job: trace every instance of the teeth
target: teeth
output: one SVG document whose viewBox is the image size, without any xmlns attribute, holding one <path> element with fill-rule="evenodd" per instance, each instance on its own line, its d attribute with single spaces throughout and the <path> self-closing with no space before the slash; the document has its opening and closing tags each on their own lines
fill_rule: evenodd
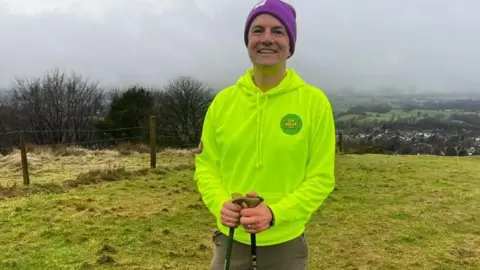
<svg viewBox="0 0 480 270">
<path fill-rule="evenodd" d="M 274 53 L 274 51 L 273 50 L 263 49 L 259 51 L 261 52 L 259 53 Z"/>
</svg>

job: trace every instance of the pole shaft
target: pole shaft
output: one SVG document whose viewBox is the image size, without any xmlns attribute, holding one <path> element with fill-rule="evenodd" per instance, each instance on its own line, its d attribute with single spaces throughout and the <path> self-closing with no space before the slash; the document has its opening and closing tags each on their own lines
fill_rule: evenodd
<svg viewBox="0 0 480 270">
<path fill-rule="evenodd" d="M 257 258 L 256 241 L 256 236 L 255 234 L 251 234 L 251 244 L 252 268 L 253 270 L 257 270 Z"/>
<path fill-rule="evenodd" d="M 233 244 L 234 232 L 235 228 L 230 228 L 229 231 L 228 243 L 227 248 L 227 252 L 226 257 L 224 270 L 229 270 L 230 268 L 230 264 L 232 249 Z"/>
</svg>

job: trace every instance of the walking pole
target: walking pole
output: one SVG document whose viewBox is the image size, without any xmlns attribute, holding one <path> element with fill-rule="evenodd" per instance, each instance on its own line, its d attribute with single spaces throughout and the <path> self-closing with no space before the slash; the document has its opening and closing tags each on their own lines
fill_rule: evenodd
<svg viewBox="0 0 480 270">
<path fill-rule="evenodd" d="M 253 270 L 257 270 L 257 266 L 256 249 L 256 236 L 253 232 L 251 235 L 251 248 L 252 264 L 252 268 Z"/>
<path fill-rule="evenodd" d="M 257 234 L 253 233 L 251 235 L 251 250 L 252 264 L 252 268 L 253 270 L 257 270 L 257 252 L 256 239 L 256 235 Z M 247 204 L 249 208 L 253 208 L 259 205 L 264 199 L 261 197 L 257 196 L 257 198 L 252 198 L 255 200 L 251 200 L 249 204 L 248 202 Z"/>
<path fill-rule="evenodd" d="M 231 255 L 232 251 L 234 236 L 235 229 L 236 228 L 232 227 L 229 230 L 228 241 L 227 246 L 226 257 L 224 266 L 224 270 L 229 270 L 230 268 Z M 232 196 L 233 201 L 232 202 L 237 204 L 243 207 L 244 205 L 243 201 L 240 199 L 242 199 L 242 195 L 237 193 L 233 193 Z"/>
<path fill-rule="evenodd" d="M 245 197 L 239 194 L 235 193 L 231 195 L 233 199 L 232 202 L 237 204 L 245 208 L 253 208 L 257 206 L 265 200 L 261 197 L 257 196 L 256 198 Z M 230 228 L 229 233 L 227 246 L 227 250 L 224 270 L 229 270 L 231 258 L 231 254 L 233 245 L 233 239 L 235 228 Z M 251 251 L 253 270 L 257 270 L 256 245 L 256 235 L 251 233 Z"/>
<path fill-rule="evenodd" d="M 235 228 L 230 228 L 229 231 L 228 241 L 226 258 L 225 261 L 224 270 L 228 270 L 230 269 L 230 265 L 231 255 L 233 243 L 233 239 Z"/>
</svg>

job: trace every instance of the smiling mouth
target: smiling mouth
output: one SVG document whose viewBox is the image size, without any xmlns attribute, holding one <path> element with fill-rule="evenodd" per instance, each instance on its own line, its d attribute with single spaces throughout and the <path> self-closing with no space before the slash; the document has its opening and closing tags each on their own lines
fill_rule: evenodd
<svg viewBox="0 0 480 270">
<path fill-rule="evenodd" d="M 263 54 L 275 54 L 276 52 L 275 50 L 269 49 L 261 49 L 257 51 L 258 53 Z"/>
</svg>

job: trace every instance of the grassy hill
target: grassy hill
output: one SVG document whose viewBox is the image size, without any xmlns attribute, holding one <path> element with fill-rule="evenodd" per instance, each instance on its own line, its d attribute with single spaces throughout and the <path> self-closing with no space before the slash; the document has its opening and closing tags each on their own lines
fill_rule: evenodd
<svg viewBox="0 0 480 270">
<path fill-rule="evenodd" d="M 29 154 L 32 186 L 26 189 L 7 180 L 15 176 L 20 184 L 19 153 L 0 159 L 4 187 L 0 189 L 0 269 L 208 269 L 212 251 L 211 235 L 215 221 L 203 205 L 192 179 L 194 167 L 193 156 L 189 151 L 168 151 L 160 153 L 157 159 L 158 168 L 149 171 L 148 155 L 139 153 L 95 152 L 76 150 L 49 152 L 37 150 Z M 310 248 L 310 269 L 480 269 L 480 173 L 480 158 L 454 158 L 430 156 L 386 156 L 374 155 L 352 156 L 347 155 L 337 157 L 337 189 L 314 216 L 307 230 L 307 238 Z"/>
</svg>

